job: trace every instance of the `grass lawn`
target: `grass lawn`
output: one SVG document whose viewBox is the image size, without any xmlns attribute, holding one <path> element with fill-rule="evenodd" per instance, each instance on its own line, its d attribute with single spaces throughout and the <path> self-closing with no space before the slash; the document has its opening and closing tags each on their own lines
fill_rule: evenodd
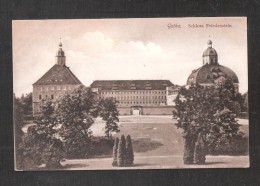
<svg viewBox="0 0 260 186">
<path fill-rule="evenodd" d="M 175 121 L 172 120 L 172 116 L 121 116 L 119 126 L 120 132 L 113 135 L 115 137 L 120 137 L 123 133 L 126 137 L 126 135 L 130 134 L 132 138 L 133 148 L 136 156 L 167 156 L 171 155 L 178 156 L 183 154 L 183 144 L 182 129 L 177 129 L 175 125 Z M 102 120 L 98 118 L 92 128 L 94 136 L 104 136 L 104 132 L 103 129 L 105 124 Z M 237 120 L 241 125 L 240 129 L 244 133 L 246 138 L 248 138 L 248 120 L 242 119 Z M 110 156 L 112 153 L 106 154 Z"/>
<path fill-rule="evenodd" d="M 135 166 L 126 169 L 151 169 L 172 168 L 204 168 L 247 167 L 249 166 L 249 155 L 243 155 L 235 156 L 221 155 L 217 156 L 207 155 L 205 165 L 184 165 L 182 157 L 183 153 L 183 144 L 182 131 L 181 129 L 177 129 L 171 116 L 120 116 L 120 132 L 112 136 L 119 137 L 123 134 L 126 135 L 130 134 L 132 138 L 135 160 Z M 111 165 L 112 161 L 112 147 L 106 148 L 105 152 L 101 152 L 104 144 L 99 145 L 100 149 L 96 148 L 100 151 L 98 156 L 87 159 L 76 159 L 66 160 L 62 163 L 64 170 L 81 170 L 104 169 L 125 169 L 125 168 L 114 167 Z M 102 129 L 104 126 L 104 122 L 98 118 L 92 128 L 94 136 L 98 139 L 98 136 L 104 136 Z M 245 137 L 248 137 L 248 120 L 238 120 L 242 124 L 241 131 L 245 133 Z"/>
</svg>

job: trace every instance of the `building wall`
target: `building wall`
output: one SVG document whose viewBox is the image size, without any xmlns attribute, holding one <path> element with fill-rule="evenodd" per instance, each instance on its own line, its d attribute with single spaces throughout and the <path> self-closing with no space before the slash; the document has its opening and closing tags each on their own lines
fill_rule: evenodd
<svg viewBox="0 0 260 186">
<path fill-rule="evenodd" d="M 171 86 L 166 88 L 167 92 L 167 97 L 166 95 L 167 99 L 167 105 L 170 106 L 174 106 L 175 104 L 175 102 L 174 102 L 178 94 L 179 89 L 178 87 L 176 88 L 175 86 Z"/>
<path fill-rule="evenodd" d="M 61 95 L 64 93 L 69 93 L 73 91 L 74 89 L 78 87 L 78 85 L 33 85 L 33 92 L 32 96 L 33 106 L 33 115 L 34 115 L 39 112 L 40 108 L 40 104 L 39 104 L 42 99 L 50 98 L 51 99 L 56 99 Z"/>
<path fill-rule="evenodd" d="M 173 106 L 163 106 L 161 107 L 143 107 L 143 115 L 172 115 L 172 112 L 174 108 Z"/>
<path fill-rule="evenodd" d="M 144 107 L 139 107 L 140 111 L 140 115 L 172 115 L 172 112 L 174 108 L 173 106 L 159 106 L 161 107 L 155 106 L 142 106 Z M 132 111 L 131 113 L 132 107 L 118 107 L 119 113 L 121 115 L 132 115 L 133 113 Z"/>
<path fill-rule="evenodd" d="M 119 115 L 131 115 L 131 108 L 129 107 L 118 107 Z"/>
<path fill-rule="evenodd" d="M 104 91 L 106 90 L 100 90 L 99 93 L 101 98 L 105 98 L 112 97 L 116 99 L 119 102 L 118 105 L 119 106 L 123 107 L 128 106 L 138 105 L 143 106 L 163 106 L 167 105 L 167 103 L 166 90 L 110 90 Z"/>
</svg>

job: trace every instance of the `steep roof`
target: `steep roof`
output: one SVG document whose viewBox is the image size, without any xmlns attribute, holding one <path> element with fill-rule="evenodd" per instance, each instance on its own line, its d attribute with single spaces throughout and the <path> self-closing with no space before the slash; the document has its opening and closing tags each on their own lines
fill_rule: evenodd
<svg viewBox="0 0 260 186">
<path fill-rule="evenodd" d="M 56 64 L 48 71 L 37 81 L 32 85 L 64 85 L 68 84 L 71 85 L 75 85 L 82 84 L 78 78 L 73 74 L 69 68 L 69 67 Z"/>
<path fill-rule="evenodd" d="M 187 81 L 187 83 L 188 85 L 192 83 L 205 84 L 212 84 L 214 83 L 214 79 L 219 76 L 230 77 L 228 78 L 232 79 L 233 83 L 239 83 L 237 75 L 230 69 L 224 66 L 216 64 L 206 64 L 198 69 L 194 70 L 189 77 Z"/>
<path fill-rule="evenodd" d="M 167 80 L 96 80 L 90 85 L 92 89 L 93 88 L 98 88 L 102 90 L 166 90 L 167 85 L 168 86 L 172 86 L 174 85 L 171 81 Z"/>
</svg>

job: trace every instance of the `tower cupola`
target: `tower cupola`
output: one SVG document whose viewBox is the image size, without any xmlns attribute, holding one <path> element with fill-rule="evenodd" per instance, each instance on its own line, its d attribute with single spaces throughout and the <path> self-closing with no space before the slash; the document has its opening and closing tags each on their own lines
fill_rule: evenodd
<svg viewBox="0 0 260 186">
<path fill-rule="evenodd" d="M 62 48 L 62 44 L 60 41 L 59 46 L 59 48 L 56 55 L 56 64 L 62 66 L 66 66 L 66 57 L 64 52 Z"/>
<path fill-rule="evenodd" d="M 209 64 L 213 65 L 217 65 L 218 63 L 218 55 L 215 49 L 213 48 L 212 47 L 212 41 L 210 40 L 208 40 L 207 45 L 208 43 L 208 47 L 203 53 L 203 57 L 202 55 L 203 61 L 203 65 Z"/>
</svg>

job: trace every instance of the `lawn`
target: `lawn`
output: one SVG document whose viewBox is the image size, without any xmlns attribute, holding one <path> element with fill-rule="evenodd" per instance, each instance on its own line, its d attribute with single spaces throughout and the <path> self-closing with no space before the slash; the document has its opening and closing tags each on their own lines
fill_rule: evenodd
<svg viewBox="0 0 260 186">
<path fill-rule="evenodd" d="M 120 137 L 123 133 L 126 137 L 126 135 L 130 134 L 132 138 L 134 153 L 135 151 L 135 156 L 173 156 L 181 156 L 183 153 L 183 144 L 182 129 L 177 129 L 171 116 L 121 116 L 119 126 L 120 132 L 113 135 L 115 137 Z M 103 129 L 105 124 L 102 120 L 98 118 L 95 123 L 91 128 L 94 136 L 104 136 L 102 128 Z M 245 137 L 248 138 L 248 120 L 243 119 L 238 121 L 241 123 L 241 131 L 245 133 Z M 108 156 L 111 156 L 112 148 L 111 152 L 107 151 L 106 152 Z"/>
<path fill-rule="evenodd" d="M 135 160 L 135 167 L 129 167 L 126 169 L 150 169 L 173 168 L 209 168 L 242 167 L 249 167 L 249 156 L 245 155 L 233 156 L 225 155 L 213 156 L 208 154 L 205 165 L 184 165 L 182 157 L 183 153 L 183 144 L 182 131 L 181 129 L 177 129 L 171 116 L 121 116 L 119 125 L 120 127 L 120 132 L 112 136 L 119 137 L 123 134 L 126 135 L 130 134 L 132 138 Z M 102 153 L 103 143 L 101 144 L 97 143 L 98 151 L 98 156 L 87 159 L 73 159 L 62 162 L 64 169 L 69 170 L 81 170 L 104 169 L 125 169 L 123 168 L 111 166 L 112 160 L 112 148 L 110 143 L 110 149 L 108 148 Z M 92 127 L 94 137 L 99 140 L 100 136 L 104 136 L 102 129 L 105 124 L 101 119 L 97 119 Z M 238 120 L 241 125 L 241 131 L 245 133 L 245 137 L 248 137 L 248 120 Z"/>
</svg>

